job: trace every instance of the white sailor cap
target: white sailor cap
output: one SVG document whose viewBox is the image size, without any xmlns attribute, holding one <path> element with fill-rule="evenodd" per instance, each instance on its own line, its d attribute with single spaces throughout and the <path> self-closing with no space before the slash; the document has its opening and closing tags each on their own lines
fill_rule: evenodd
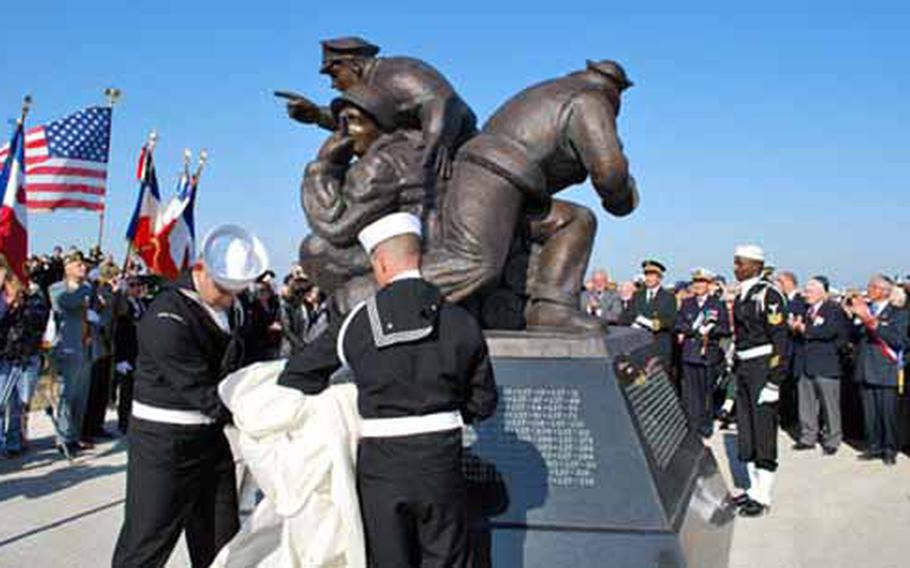
<svg viewBox="0 0 910 568">
<path fill-rule="evenodd" d="M 765 261 L 765 253 L 758 245 L 741 245 L 736 247 L 734 256 L 739 258 L 763 262 Z"/>
<path fill-rule="evenodd" d="M 202 241 L 201 258 L 212 278 L 218 286 L 232 292 L 240 292 L 256 280 L 268 269 L 269 261 L 264 245 L 255 235 L 243 228 L 233 224 L 224 224 L 211 229 Z"/>
<path fill-rule="evenodd" d="M 399 212 L 384 216 L 368 225 L 358 233 L 358 240 L 369 255 L 381 242 L 394 237 L 407 234 L 413 234 L 420 238 L 422 234 L 420 218 L 410 213 L 404 212 Z"/>
</svg>

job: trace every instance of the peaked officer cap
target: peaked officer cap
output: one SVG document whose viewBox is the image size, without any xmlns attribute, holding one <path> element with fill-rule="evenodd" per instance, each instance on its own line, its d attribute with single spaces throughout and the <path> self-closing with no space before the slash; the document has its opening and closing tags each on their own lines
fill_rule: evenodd
<svg viewBox="0 0 910 568">
<path fill-rule="evenodd" d="M 342 37 L 322 41 L 322 62 L 319 73 L 326 74 L 329 68 L 333 63 L 344 60 L 362 57 L 373 57 L 381 51 L 379 47 L 359 37 Z"/>
</svg>

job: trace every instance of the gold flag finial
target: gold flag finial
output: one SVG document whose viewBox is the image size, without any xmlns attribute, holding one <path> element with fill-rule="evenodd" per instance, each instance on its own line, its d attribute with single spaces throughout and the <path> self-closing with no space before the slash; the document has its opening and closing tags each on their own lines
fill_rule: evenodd
<svg viewBox="0 0 910 568">
<path fill-rule="evenodd" d="M 112 107 L 118 102 L 122 95 L 120 89 L 113 87 L 107 87 L 104 91 L 104 95 L 106 96 L 109 107 Z"/>
</svg>

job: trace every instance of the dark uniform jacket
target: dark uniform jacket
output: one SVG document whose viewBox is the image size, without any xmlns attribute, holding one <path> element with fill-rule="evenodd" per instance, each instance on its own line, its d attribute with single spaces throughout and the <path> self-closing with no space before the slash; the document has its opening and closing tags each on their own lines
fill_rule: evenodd
<svg viewBox="0 0 910 568">
<path fill-rule="evenodd" d="M 806 375 L 812 377 L 839 378 L 842 372 L 840 349 L 847 335 L 847 320 L 842 308 L 833 301 L 824 301 L 816 312 L 811 306 L 807 309 L 804 321 L 806 326 L 805 333 L 801 335 L 802 352 L 797 365 L 793 368 L 796 376 Z"/>
<path fill-rule="evenodd" d="M 899 364 L 886 354 L 888 347 L 895 356 L 907 348 L 908 340 L 908 310 L 888 305 L 877 315 L 878 325 L 874 330 L 860 324 L 854 325 L 854 336 L 857 340 L 856 379 L 868 385 L 897 387 Z"/>
<path fill-rule="evenodd" d="M 327 332 L 290 358 L 278 383 L 313 395 L 326 388 L 331 374 L 345 363 L 352 369 L 358 389 L 358 407 L 362 418 L 390 418 L 422 415 L 445 411 L 460 410 L 466 422 L 484 419 L 494 412 L 498 399 L 491 365 L 482 331 L 474 319 L 464 308 L 444 302 L 438 288 L 421 279 L 411 278 L 393 282 L 350 312 L 343 322 L 336 316 Z"/>
<path fill-rule="evenodd" d="M 647 289 L 644 288 L 636 292 L 622 318 L 623 325 L 634 325 L 636 320 L 639 316 L 649 319 L 656 324 L 656 328 L 651 330 L 656 344 L 658 353 L 666 364 L 670 365 L 672 358 L 673 328 L 676 323 L 677 311 L 676 299 L 672 293 L 660 286 L 651 302 L 647 301 Z"/>
<path fill-rule="evenodd" d="M 681 305 L 676 319 L 675 332 L 684 335 L 681 355 L 683 363 L 707 366 L 719 364 L 725 358 L 720 346 L 720 339 L 731 334 L 728 312 L 722 300 L 713 295 L 706 295 L 703 306 L 698 306 L 698 299 L 694 297 L 688 298 Z M 700 328 L 709 326 L 708 334 L 702 334 Z"/>
<path fill-rule="evenodd" d="M 763 346 L 770 345 L 772 350 L 769 360 L 769 380 L 773 383 L 779 385 L 785 380 L 788 373 L 787 353 L 788 337 L 786 302 L 783 295 L 767 280 L 758 280 L 736 298 L 733 311 L 734 319 L 735 342 L 737 353 Z"/>
<path fill-rule="evenodd" d="M 791 376 L 799 377 L 800 373 L 800 369 L 804 368 L 805 338 L 800 334 L 796 334 L 791 331 L 789 334 L 789 340 L 787 352 L 787 358 L 790 363 Z M 805 321 L 808 306 L 803 296 L 797 292 L 793 296 L 787 300 L 787 305 L 788 321 L 793 321 L 798 318 L 802 318 Z"/>
<path fill-rule="evenodd" d="M 170 409 L 199 411 L 219 422 L 229 421 L 231 415 L 218 397 L 217 388 L 219 381 L 239 367 L 243 361 L 242 312 L 238 307 L 229 314 L 232 333 L 225 332 L 216 323 L 205 308 L 185 294 L 182 290 L 193 290 L 192 278 L 187 274 L 173 286 L 166 289 L 153 301 L 138 327 L 138 355 L 134 389 L 134 400 L 150 405 Z"/>
<path fill-rule="evenodd" d="M 138 344 L 137 331 L 138 323 L 145 312 L 146 308 L 142 300 L 138 298 L 130 298 L 119 293 L 115 302 L 116 310 L 116 325 L 114 339 L 114 346 L 116 359 L 115 363 L 126 362 L 135 367 L 138 354 Z"/>
</svg>

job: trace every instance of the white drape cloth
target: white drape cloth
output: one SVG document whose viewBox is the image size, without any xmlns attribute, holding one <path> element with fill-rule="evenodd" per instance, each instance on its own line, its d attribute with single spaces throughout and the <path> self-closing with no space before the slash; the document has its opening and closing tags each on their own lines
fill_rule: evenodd
<svg viewBox="0 0 910 568">
<path fill-rule="evenodd" d="M 276 381 L 285 364 L 283 360 L 249 366 L 227 377 L 219 386 L 219 395 L 232 412 L 235 425 L 239 431 L 239 452 L 265 496 L 232 541 L 221 550 L 212 567 L 219 568 L 305 568 L 328 567 L 364 568 L 366 564 L 364 538 L 356 489 L 355 466 L 359 417 L 356 405 L 356 388 L 350 384 L 332 386 L 317 396 L 308 396 L 296 390 L 278 386 Z"/>
</svg>

